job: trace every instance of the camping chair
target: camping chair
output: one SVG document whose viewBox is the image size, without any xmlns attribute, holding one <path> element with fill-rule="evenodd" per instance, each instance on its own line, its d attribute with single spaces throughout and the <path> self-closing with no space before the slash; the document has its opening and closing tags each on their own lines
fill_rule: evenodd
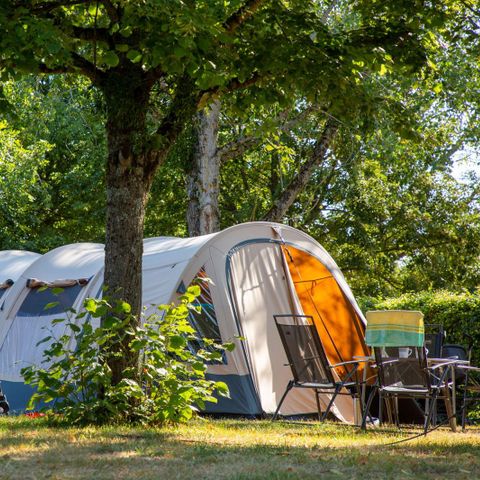
<svg viewBox="0 0 480 480">
<path fill-rule="evenodd" d="M 445 336 L 445 332 L 443 326 L 439 324 L 425 324 L 425 345 L 428 358 L 438 358 L 442 357 L 442 353 Z"/>
<path fill-rule="evenodd" d="M 468 349 L 462 345 L 449 344 L 444 346 L 443 356 L 450 358 L 457 359 L 461 362 L 456 366 L 453 379 L 457 387 L 462 394 L 461 421 L 462 430 L 465 430 L 467 419 L 467 410 L 470 405 L 475 404 L 480 400 L 480 368 L 471 365 L 472 352 L 473 348 L 473 338 L 467 334 L 469 341 Z"/>
<path fill-rule="evenodd" d="M 359 361 L 349 361 L 330 365 L 327 358 L 312 316 L 304 315 L 287 314 L 273 316 L 288 359 L 288 365 L 291 369 L 293 379 L 288 382 L 286 389 L 274 414 L 272 421 L 276 419 L 283 403 L 289 391 L 293 388 L 309 388 L 315 390 L 315 395 L 319 420 L 324 421 L 338 395 L 350 395 L 355 399 L 359 398 L 360 390 L 356 373 L 359 365 Z M 350 369 L 343 380 L 339 381 L 334 380 L 333 370 L 340 366 L 350 366 Z M 322 416 L 319 396 L 323 394 L 331 394 L 331 398 Z"/>
<path fill-rule="evenodd" d="M 378 393 L 379 401 L 379 420 L 381 424 L 383 404 L 385 400 L 388 407 L 393 404 L 395 415 L 395 423 L 399 426 L 398 398 L 405 398 L 423 399 L 425 403 L 424 412 L 424 433 L 426 434 L 431 423 L 434 415 L 438 398 L 444 399 L 450 414 L 451 408 L 447 376 L 451 367 L 457 361 L 449 360 L 428 366 L 426 351 L 424 344 L 424 336 L 423 313 L 411 311 L 378 311 L 376 312 L 367 312 L 367 320 L 366 343 L 373 348 L 378 375 L 376 384 L 372 390 L 366 405 L 362 421 L 362 428 L 366 428 L 366 422 L 374 395 Z"/>
</svg>

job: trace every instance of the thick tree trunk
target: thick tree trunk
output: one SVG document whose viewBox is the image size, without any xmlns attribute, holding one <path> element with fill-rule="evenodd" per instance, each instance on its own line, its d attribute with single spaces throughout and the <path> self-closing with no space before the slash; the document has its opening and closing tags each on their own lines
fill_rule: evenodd
<svg viewBox="0 0 480 480">
<path fill-rule="evenodd" d="M 290 183 L 275 201 L 269 211 L 264 216 L 262 220 L 276 222 L 281 222 L 290 207 L 298 196 L 306 186 L 313 172 L 325 159 L 332 141 L 335 136 L 338 129 L 338 124 L 334 119 L 328 119 L 324 129 L 320 137 L 315 144 L 311 157 L 303 164 L 298 172 Z"/>
<path fill-rule="evenodd" d="M 219 206 L 218 200 L 219 192 L 220 158 L 218 154 L 217 140 L 218 134 L 220 110 L 220 103 L 217 99 L 208 107 L 197 114 L 195 125 L 195 133 L 196 137 L 191 167 L 187 180 L 187 189 L 189 200 L 187 215 L 187 224 L 190 237 L 216 232 L 220 229 Z"/>
<path fill-rule="evenodd" d="M 104 284 L 107 289 L 106 296 L 113 300 L 123 300 L 130 304 L 135 323 L 139 321 L 142 305 L 142 272 L 143 232 L 146 202 L 154 171 L 148 161 L 147 141 L 145 119 L 150 91 L 139 71 L 128 71 L 110 75 L 102 86 L 107 107 L 108 158 L 106 172 L 106 182 L 107 198 Z M 132 352 L 122 356 L 113 358 L 110 362 L 114 384 L 122 379 L 124 368 L 136 367 L 139 357 Z M 123 350 L 127 349 L 128 338 L 123 344 Z"/>
</svg>

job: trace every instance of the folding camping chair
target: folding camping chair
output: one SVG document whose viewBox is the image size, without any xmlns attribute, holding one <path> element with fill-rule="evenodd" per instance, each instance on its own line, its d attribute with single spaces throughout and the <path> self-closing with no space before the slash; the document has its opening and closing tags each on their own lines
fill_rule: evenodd
<svg viewBox="0 0 480 480">
<path fill-rule="evenodd" d="M 286 389 L 274 414 L 272 421 L 276 419 L 283 403 L 289 391 L 293 388 L 309 388 L 315 390 L 315 395 L 319 420 L 324 421 L 338 395 L 350 395 L 355 399 L 361 398 L 359 384 L 356 374 L 359 365 L 359 361 L 348 361 L 330 365 L 327 359 L 324 349 L 313 321 L 313 317 L 306 315 L 285 314 L 273 316 L 288 359 L 288 365 L 291 369 L 293 379 L 288 382 Z M 344 379 L 340 381 L 334 380 L 333 370 L 340 365 L 350 369 Z M 327 407 L 322 415 L 319 395 L 328 394 L 332 395 Z"/>
<path fill-rule="evenodd" d="M 457 359 L 461 362 L 456 366 L 453 378 L 454 383 L 457 387 L 462 395 L 461 418 L 461 424 L 462 430 L 465 430 L 467 421 L 467 408 L 473 404 L 477 404 L 480 400 L 480 368 L 471 365 L 473 345 L 473 338 L 467 334 L 469 341 L 468 349 L 462 345 L 449 344 L 444 346 L 443 355 L 445 357 Z"/>
<path fill-rule="evenodd" d="M 438 358 L 442 357 L 443 346 L 445 337 L 445 332 L 443 326 L 439 324 L 425 324 L 425 339 L 424 343 L 427 351 L 427 356 L 431 358 Z"/>
<path fill-rule="evenodd" d="M 362 421 L 362 428 L 366 427 L 366 421 L 374 395 L 378 393 L 379 401 L 379 420 L 382 424 L 382 412 L 384 400 L 394 407 L 395 423 L 399 426 L 398 398 L 404 398 L 425 399 L 424 418 L 424 433 L 427 433 L 436 409 L 437 400 L 441 398 L 445 400 L 450 418 L 452 410 L 449 392 L 448 375 L 451 367 L 458 362 L 454 360 L 445 360 L 429 366 L 427 360 L 427 354 L 424 344 L 424 336 L 423 313 L 411 311 L 378 311 L 376 312 L 367 312 L 367 320 L 366 343 L 373 348 L 378 375 L 376 384 L 371 392 L 366 405 Z"/>
</svg>

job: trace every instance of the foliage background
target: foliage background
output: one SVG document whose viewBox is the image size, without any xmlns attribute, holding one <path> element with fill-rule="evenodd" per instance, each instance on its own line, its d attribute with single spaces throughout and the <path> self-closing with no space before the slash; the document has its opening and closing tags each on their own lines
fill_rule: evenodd
<svg viewBox="0 0 480 480">
<path fill-rule="evenodd" d="M 363 312 L 370 310 L 420 310 L 424 315 L 424 323 L 429 324 L 439 324 L 444 326 L 446 333 L 445 343 L 467 345 L 472 341 L 473 343 L 474 364 L 478 364 L 480 360 L 480 296 L 477 292 L 473 293 L 465 292 L 457 293 L 445 290 L 438 291 L 427 291 L 415 293 L 409 293 L 393 298 L 379 299 L 362 297 L 358 300 Z"/>
</svg>

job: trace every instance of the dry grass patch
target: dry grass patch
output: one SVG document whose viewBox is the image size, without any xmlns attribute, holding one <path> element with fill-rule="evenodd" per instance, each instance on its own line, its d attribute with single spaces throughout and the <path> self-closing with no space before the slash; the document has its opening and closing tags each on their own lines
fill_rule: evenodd
<svg viewBox="0 0 480 480">
<path fill-rule="evenodd" d="M 117 427 L 89 428 L 51 428 L 42 419 L 6 418 L 0 420 L 0 479 L 115 479 L 119 478 L 152 479 L 162 478 L 173 479 L 314 479 L 350 479 L 434 479 L 443 478 L 468 479 L 477 478 L 480 467 L 480 430 L 454 434 L 447 430 L 439 430 L 424 438 L 391 446 L 386 444 L 405 438 L 411 433 L 385 430 L 362 432 L 357 429 L 332 423 L 307 422 L 303 423 L 238 420 L 198 420 L 187 425 L 157 429 Z"/>
</svg>

